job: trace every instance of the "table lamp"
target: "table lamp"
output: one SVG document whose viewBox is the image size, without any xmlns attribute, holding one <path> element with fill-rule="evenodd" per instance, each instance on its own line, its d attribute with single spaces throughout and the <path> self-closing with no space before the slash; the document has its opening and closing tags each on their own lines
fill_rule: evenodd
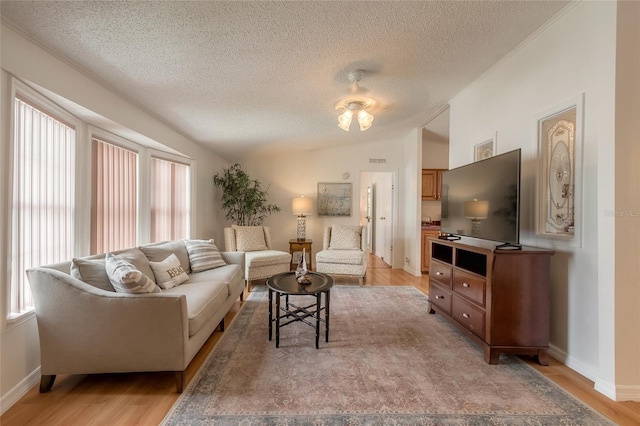
<svg viewBox="0 0 640 426">
<path fill-rule="evenodd" d="M 306 239 L 306 216 L 311 215 L 313 210 L 313 206 L 312 199 L 302 196 L 292 199 L 292 213 L 298 216 L 297 231 L 297 240 L 302 241 Z"/>
</svg>

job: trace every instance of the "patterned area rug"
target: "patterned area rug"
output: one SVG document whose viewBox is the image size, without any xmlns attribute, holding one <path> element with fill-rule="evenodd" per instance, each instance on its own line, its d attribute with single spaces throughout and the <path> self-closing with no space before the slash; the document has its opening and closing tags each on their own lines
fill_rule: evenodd
<svg viewBox="0 0 640 426">
<path fill-rule="evenodd" d="M 331 292 L 330 340 L 325 343 L 323 328 L 319 349 L 315 349 L 315 329 L 298 321 L 281 328 L 280 348 L 275 348 L 275 339 L 268 342 L 268 294 L 264 287 L 255 289 L 199 371 L 163 421 L 165 425 L 213 424 L 220 425 L 517 425 L 603 425 L 612 423 L 564 391 L 516 357 L 502 355 L 499 366 L 484 363 L 481 349 L 439 316 L 427 314 L 427 298 L 414 287 L 355 287 L 337 286 Z"/>
</svg>

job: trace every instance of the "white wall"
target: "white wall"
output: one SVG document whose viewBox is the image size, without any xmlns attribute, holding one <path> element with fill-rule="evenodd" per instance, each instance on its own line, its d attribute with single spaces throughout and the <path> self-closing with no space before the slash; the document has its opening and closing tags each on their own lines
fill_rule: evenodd
<svg viewBox="0 0 640 426">
<path fill-rule="evenodd" d="M 275 153 L 254 155 L 250 153 L 240 162 L 252 178 L 260 180 L 262 185 L 269 188 L 269 201 L 279 205 L 283 210 L 268 218 L 264 223 L 272 228 L 272 237 L 275 248 L 288 251 L 288 241 L 296 236 L 297 221 L 291 210 L 291 198 L 302 195 L 314 199 L 314 213 L 316 208 L 317 186 L 318 182 L 351 182 L 353 191 L 351 217 L 320 217 L 315 214 L 306 218 L 306 235 L 313 240 L 313 255 L 321 249 L 324 227 L 331 224 L 366 224 L 361 210 L 366 194 L 361 193 L 360 172 L 390 172 L 394 174 L 395 196 L 398 210 L 394 213 L 396 220 L 393 266 L 402 269 L 404 253 L 403 247 L 405 215 L 404 187 L 405 183 L 403 149 L 403 138 L 399 137 L 394 139 L 309 151 L 301 153 L 292 152 L 285 155 Z M 369 159 L 385 159 L 387 163 L 370 163 Z M 343 178 L 344 173 L 348 173 L 348 178 Z"/>
<path fill-rule="evenodd" d="M 473 161 L 473 145 L 497 131 L 497 152 L 502 153 L 518 148 L 522 149 L 521 243 L 557 249 L 552 261 L 551 332 L 552 355 L 564 361 L 567 365 L 600 384 L 600 390 L 613 389 L 622 376 L 616 369 L 615 354 L 626 350 L 615 340 L 613 330 L 625 325 L 614 324 L 616 282 L 613 275 L 615 246 L 614 221 L 605 218 L 603 212 L 614 207 L 615 129 L 616 2 L 578 2 L 492 69 L 483 77 L 457 95 L 451 102 L 450 166 L 455 167 Z M 535 199 L 537 156 L 537 119 L 541 117 L 540 113 L 582 93 L 585 93 L 582 196 L 583 239 L 581 248 L 540 237 L 535 234 Z M 640 384 L 635 372 L 634 387 Z"/>
<path fill-rule="evenodd" d="M 223 239 L 222 228 L 223 215 L 216 206 L 217 200 L 212 180 L 213 175 L 227 164 L 223 159 L 178 133 L 167 125 L 58 59 L 3 25 L 1 43 L 2 90 L 0 94 L 2 139 L 0 186 L 0 200 L 3 224 L 0 234 L 1 241 L 7 241 L 7 228 L 9 207 L 7 187 L 9 182 L 7 149 L 9 142 L 9 109 L 10 105 L 9 74 L 30 85 L 40 86 L 55 95 L 66 98 L 69 102 L 86 108 L 102 127 L 117 133 L 127 129 L 123 136 L 142 143 L 157 142 L 195 160 L 195 222 L 192 227 L 192 237 L 204 238 L 214 237 L 219 241 Z M 3 298 L 0 314 L 3 320 L 0 338 L 0 394 L 4 411 L 22 392 L 39 379 L 37 370 L 40 364 L 36 322 L 33 316 L 19 324 L 5 324 L 6 313 L 5 292 Z M 3 247 L 0 253 L 0 281 L 4 289 L 8 278 L 7 255 Z"/>
</svg>

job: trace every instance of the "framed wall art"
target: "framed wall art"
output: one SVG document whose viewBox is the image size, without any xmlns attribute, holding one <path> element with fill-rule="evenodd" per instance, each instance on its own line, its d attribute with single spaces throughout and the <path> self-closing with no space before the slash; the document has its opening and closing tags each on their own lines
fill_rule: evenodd
<svg viewBox="0 0 640 426">
<path fill-rule="evenodd" d="M 496 154 L 496 136 L 492 136 L 492 137 L 485 140 L 485 141 L 475 145 L 474 148 L 474 162 L 486 159 L 491 157 Z"/>
<path fill-rule="evenodd" d="M 581 246 L 582 160 L 582 137 L 584 93 L 555 107 L 547 113 L 543 113 L 537 121 L 538 150 L 537 235 L 569 241 L 572 246 Z"/>
<path fill-rule="evenodd" d="M 317 211 L 319 216 L 351 216 L 352 192 L 352 183 L 318 183 Z"/>
</svg>

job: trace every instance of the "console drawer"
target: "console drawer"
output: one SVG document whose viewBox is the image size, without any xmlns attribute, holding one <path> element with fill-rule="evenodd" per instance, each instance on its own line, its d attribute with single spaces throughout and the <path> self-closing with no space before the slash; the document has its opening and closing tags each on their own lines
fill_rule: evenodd
<svg viewBox="0 0 640 426">
<path fill-rule="evenodd" d="M 435 280 L 439 283 L 448 288 L 451 288 L 452 266 L 445 264 L 439 262 L 432 259 L 430 264 L 430 268 L 429 272 L 431 280 Z"/>
<path fill-rule="evenodd" d="M 429 299 L 432 305 L 440 309 L 449 315 L 451 315 L 452 298 L 452 294 L 451 292 L 432 280 L 431 280 L 430 284 Z"/>
<path fill-rule="evenodd" d="M 456 269 L 454 272 L 453 287 L 455 292 L 483 306 L 485 305 L 485 297 L 486 279 Z"/>
<path fill-rule="evenodd" d="M 458 296 L 454 296 L 453 301 L 453 318 L 473 333 L 482 339 L 485 337 L 485 312 L 480 308 L 466 301 Z"/>
</svg>

